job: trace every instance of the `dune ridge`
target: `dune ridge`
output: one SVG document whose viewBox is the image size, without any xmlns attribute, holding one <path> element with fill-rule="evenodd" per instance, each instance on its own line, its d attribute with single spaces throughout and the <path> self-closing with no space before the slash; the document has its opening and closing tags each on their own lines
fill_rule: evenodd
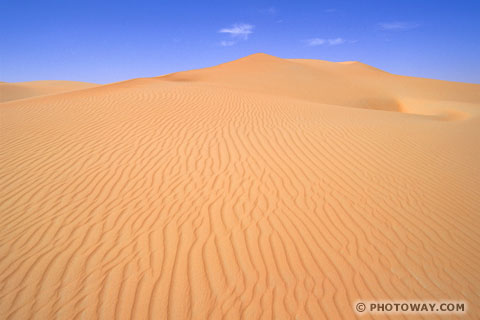
<svg viewBox="0 0 480 320">
<path fill-rule="evenodd" d="M 97 318 L 142 319 L 355 319 L 353 304 L 359 300 L 459 300 L 468 302 L 468 319 L 480 314 L 480 233 L 480 153 L 477 147 L 480 128 L 480 85 L 397 76 L 360 64 L 285 59 L 259 54 L 210 68 L 181 72 L 155 78 L 136 79 L 88 89 L 1 103 L 0 232 L 0 319 L 93 319 Z"/>
<path fill-rule="evenodd" d="M 20 99 L 30 98 L 42 95 L 46 95 L 90 88 L 97 86 L 97 84 L 84 82 L 74 81 L 50 80 L 44 80 L 42 81 L 18 82 L 14 83 L 0 82 L 0 103 Z"/>
</svg>

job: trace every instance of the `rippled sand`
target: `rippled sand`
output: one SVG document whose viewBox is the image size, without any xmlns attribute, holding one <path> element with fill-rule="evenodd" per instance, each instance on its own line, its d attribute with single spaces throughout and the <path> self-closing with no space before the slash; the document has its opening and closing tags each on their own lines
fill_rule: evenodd
<svg viewBox="0 0 480 320">
<path fill-rule="evenodd" d="M 336 63 L 312 60 L 282 59 L 260 53 L 218 66 L 152 78 L 138 79 L 57 94 L 14 100 L 0 104 L 0 318 L 5 319 L 129 319 L 260 319 L 350 319 L 356 316 L 352 305 L 358 300 L 465 300 L 473 320 L 480 312 L 480 85 L 396 76 L 357 62 Z"/>
</svg>

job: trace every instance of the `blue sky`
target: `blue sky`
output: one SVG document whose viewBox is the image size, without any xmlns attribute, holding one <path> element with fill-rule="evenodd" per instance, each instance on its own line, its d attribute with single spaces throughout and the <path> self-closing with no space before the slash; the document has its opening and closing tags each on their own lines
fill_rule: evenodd
<svg viewBox="0 0 480 320">
<path fill-rule="evenodd" d="M 308 58 L 334 61 L 357 60 L 397 74 L 467 82 L 480 83 L 480 1 L 421 1 L 391 1 L 387 0 L 351 1 L 135 1 L 46 0 L 38 1 L 0 0 L 0 81 L 71 80 L 106 83 L 141 77 L 157 76 L 178 71 L 206 67 L 233 60 L 257 52 L 262 52 L 285 58 Z"/>
</svg>

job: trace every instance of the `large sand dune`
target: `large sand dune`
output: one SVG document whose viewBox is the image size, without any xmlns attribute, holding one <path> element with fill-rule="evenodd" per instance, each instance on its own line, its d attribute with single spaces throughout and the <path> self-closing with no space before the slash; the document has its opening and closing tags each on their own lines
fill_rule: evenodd
<svg viewBox="0 0 480 320">
<path fill-rule="evenodd" d="M 0 232 L 0 319 L 113 319 L 221 319 L 350 319 L 356 316 L 352 305 L 358 300 L 445 300 L 466 301 L 472 320 L 480 314 L 480 92 L 480 85 L 424 79 L 393 75 L 357 62 L 339 63 L 309 60 L 285 60 L 260 53 L 215 67 L 172 74 L 158 78 L 136 79 L 89 89 L 1 103 Z"/>
</svg>

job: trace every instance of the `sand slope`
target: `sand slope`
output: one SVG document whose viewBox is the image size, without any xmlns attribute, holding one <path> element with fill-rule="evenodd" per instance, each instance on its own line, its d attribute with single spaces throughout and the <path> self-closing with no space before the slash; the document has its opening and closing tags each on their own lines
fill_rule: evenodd
<svg viewBox="0 0 480 320">
<path fill-rule="evenodd" d="M 10 102 L 1 104 L 0 179 L 0 319 L 113 319 L 222 319 L 350 319 L 356 316 L 352 307 L 355 301 L 379 299 L 465 300 L 469 305 L 468 319 L 480 314 L 480 148 L 480 85 L 396 76 L 362 64 L 284 59 L 258 54 L 219 66 L 147 79 L 136 79 L 90 89 Z"/>
<path fill-rule="evenodd" d="M 15 83 L 0 82 L 0 102 L 4 102 L 38 96 L 83 89 L 90 88 L 99 85 L 91 83 L 75 81 L 67 81 L 48 80 L 44 81 L 17 82 Z"/>
</svg>

